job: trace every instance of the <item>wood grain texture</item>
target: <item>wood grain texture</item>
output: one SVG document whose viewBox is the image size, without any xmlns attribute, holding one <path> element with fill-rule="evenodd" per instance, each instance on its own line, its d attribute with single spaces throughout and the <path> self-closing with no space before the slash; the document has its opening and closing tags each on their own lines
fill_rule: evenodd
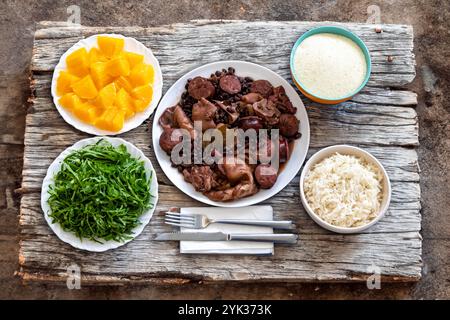
<svg viewBox="0 0 450 320">
<path fill-rule="evenodd" d="M 40 191 L 43 178 L 49 165 L 63 149 L 88 136 L 66 124 L 53 105 L 50 93 L 52 71 L 63 52 L 80 39 L 92 34 L 114 32 L 134 37 L 152 49 L 160 62 L 164 77 L 164 92 L 184 73 L 206 62 L 231 59 L 251 61 L 268 67 L 290 81 L 289 70 L 289 52 L 298 36 L 312 27 L 331 23 L 291 22 L 196 21 L 190 23 L 143 29 L 138 27 L 116 28 L 81 27 L 59 22 L 41 22 L 37 25 L 32 61 L 33 105 L 26 119 L 25 146 L 20 224 L 21 228 L 20 261 L 19 274 L 26 280 L 51 281 L 64 281 L 67 267 L 75 262 L 81 266 L 84 283 L 183 283 L 191 281 L 366 281 L 372 265 L 379 267 L 384 281 L 417 281 L 421 275 L 421 226 L 419 172 L 416 148 L 418 144 L 418 128 L 416 111 L 417 95 L 403 88 L 415 77 L 415 61 L 413 51 L 413 35 L 411 26 L 385 25 L 381 34 L 374 33 L 374 25 L 332 23 L 352 30 L 365 41 L 371 53 L 374 68 L 368 86 L 350 101 L 334 106 L 322 106 L 305 99 L 311 127 L 311 143 L 307 158 L 322 147 L 344 143 L 360 146 L 372 153 L 383 163 L 391 179 L 393 189 L 392 202 L 387 216 L 372 228 L 358 235 L 337 235 L 318 227 L 307 215 L 300 203 L 298 184 L 300 174 L 280 193 L 264 202 L 273 206 L 276 219 L 294 219 L 300 239 L 298 246 L 277 246 L 273 257 L 180 255 L 177 243 L 151 241 L 158 232 L 171 230 L 163 222 L 159 211 L 174 206 L 202 206 L 176 188 L 165 176 L 155 158 L 151 145 L 151 132 L 147 130 L 153 119 L 121 137 L 135 144 L 150 158 L 156 170 L 160 188 L 160 199 L 154 218 L 139 237 L 123 247 L 104 253 L 88 253 L 73 248 L 59 240 L 46 224 L 40 206 Z M 393 63 L 386 60 L 389 54 L 394 57 Z"/>
</svg>

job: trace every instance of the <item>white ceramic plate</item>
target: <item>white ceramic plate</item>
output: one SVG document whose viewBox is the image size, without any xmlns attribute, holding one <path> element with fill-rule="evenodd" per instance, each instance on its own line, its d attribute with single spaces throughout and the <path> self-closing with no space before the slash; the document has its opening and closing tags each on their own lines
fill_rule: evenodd
<svg viewBox="0 0 450 320">
<path fill-rule="evenodd" d="M 65 121 L 77 129 L 84 132 L 94 135 L 117 135 L 133 129 L 137 127 L 145 121 L 155 110 L 162 95 L 163 80 L 161 70 L 158 61 L 150 49 L 146 47 L 140 42 L 133 38 L 127 37 L 117 34 L 97 34 L 81 40 L 75 44 L 63 54 L 54 70 L 51 87 L 51 92 L 55 106 Z M 144 62 L 153 66 L 155 73 L 155 80 L 153 86 L 153 95 L 152 100 L 147 108 L 142 112 L 137 113 L 131 118 L 126 120 L 122 129 L 117 132 L 102 130 L 80 120 L 69 111 L 60 105 L 58 101 L 60 97 L 56 93 L 56 84 L 60 71 L 67 70 L 66 60 L 67 56 L 84 46 L 88 51 L 93 47 L 97 47 L 97 36 L 108 36 L 125 39 L 124 50 L 144 55 Z"/>
<path fill-rule="evenodd" d="M 302 203 L 307 212 L 314 221 L 325 229 L 338 233 L 347 234 L 360 232 L 372 226 L 380 220 L 386 213 L 390 203 L 391 195 L 391 187 L 388 175 L 381 163 L 372 155 L 368 152 L 359 148 L 347 145 L 335 145 L 322 149 L 314 154 L 307 162 L 304 167 L 300 177 L 300 194 Z M 373 164 L 383 174 L 382 199 L 379 213 L 378 213 L 377 217 L 370 221 L 368 224 L 352 228 L 335 226 L 321 219 L 310 207 L 304 193 L 304 179 L 313 166 L 328 157 L 336 153 L 336 152 L 345 155 L 352 155 L 365 160 L 366 161 Z"/>
<path fill-rule="evenodd" d="M 193 198 L 206 204 L 224 207 L 237 207 L 253 205 L 261 202 L 273 196 L 283 189 L 296 175 L 304 162 L 309 146 L 310 131 L 308 117 L 304 106 L 299 96 L 293 87 L 284 79 L 273 71 L 259 65 L 242 61 L 222 61 L 204 65 L 187 73 L 177 81 L 167 92 L 162 99 L 155 113 L 152 133 L 154 150 L 158 161 L 161 167 L 169 179 L 182 191 Z M 233 67 L 236 71 L 236 75 L 241 76 L 249 76 L 256 80 L 261 79 L 267 80 L 274 86 L 282 85 L 291 101 L 297 109 L 296 115 L 300 122 L 300 128 L 301 138 L 296 140 L 289 160 L 279 175 L 276 183 L 271 189 L 261 189 L 259 192 L 252 196 L 228 202 L 220 202 L 212 201 L 201 193 L 196 191 L 192 185 L 184 180 L 183 175 L 175 168 L 171 166 L 170 157 L 159 147 L 159 137 L 163 131 L 161 126 L 158 124 L 158 120 L 163 112 L 168 108 L 178 103 L 184 90 L 188 79 L 198 76 L 208 77 L 217 70 L 227 69 L 229 67 Z"/>
<path fill-rule="evenodd" d="M 72 146 L 63 151 L 53 162 L 48 169 L 42 185 L 41 198 L 41 207 L 44 213 L 45 218 L 50 227 L 61 240 L 79 249 L 96 252 L 100 252 L 119 247 L 127 243 L 139 235 L 150 220 L 156 207 L 158 199 L 158 185 L 155 171 L 149 159 L 134 145 L 120 138 L 97 137 L 85 139 L 79 141 Z M 53 182 L 53 178 L 60 169 L 62 161 L 74 150 L 78 150 L 87 145 L 94 144 L 101 138 L 109 142 L 114 146 L 118 146 L 122 144 L 126 146 L 128 152 L 135 158 L 143 160 L 148 177 L 152 176 L 150 191 L 153 196 L 150 200 L 152 204 L 152 208 L 143 213 L 139 219 L 141 224 L 134 229 L 131 236 L 132 238 L 123 242 L 111 241 L 106 241 L 100 244 L 91 240 L 85 239 L 80 240 L 74 233 L 64 231 L 59 223 L 52 223 L 52 219 L 49 216 L 50 208 L 48 204 L 49 195 L 48 193 L 49 187 Z"/>
</svg>

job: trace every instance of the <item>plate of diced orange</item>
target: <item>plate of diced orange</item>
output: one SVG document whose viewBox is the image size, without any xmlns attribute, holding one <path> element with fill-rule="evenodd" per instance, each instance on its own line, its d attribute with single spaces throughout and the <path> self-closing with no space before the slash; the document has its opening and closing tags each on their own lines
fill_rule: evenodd
<svg viewBox="0 0 450 320">
<path fill-rule="evenodd" d="M 54 71 L 51 90 L 54 102 L 58 111 L 67 123 L 84 132 L 96 135 L 115 135 L 134 129 L 145 121 L 156 108 L 162 94 L 163 79 L 162 74 L 158 61 L 151 50 L 135 39 L 116 34 L 101 34 L 91 36 L 78 42 L 63 54 Z"/>
</svg>

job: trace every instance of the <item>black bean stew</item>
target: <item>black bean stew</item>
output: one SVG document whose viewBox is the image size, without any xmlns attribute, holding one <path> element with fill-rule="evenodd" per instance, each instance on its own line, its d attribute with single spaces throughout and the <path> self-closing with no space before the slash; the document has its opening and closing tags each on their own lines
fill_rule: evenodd
<svg viewBox="0 0 450 320">
<path fill-rule="evenodd" d="M 300 137 L 299 128 L 299 121 L 295 115 L 297 109 L 292 104 L 282 86 L 274 87 L 268 80 L 237 76 L 233 67 L 214 72 L 209 78 L 197 77 L 188 80 L 184 91 L 178 104 L 165 110 L 158 122 L 164 129 L 159 141 L 162 149 L 170 155 L 174 147 L 182 141 L 182 129 L 187 130 L 192 140 L 198 133 L 194 129 L 194 121 L 201 121 L 203 131 L 213 128 L 223 131 L 241 129 L 245 131 L 251 129 L 255 130 L 268 129 L 267 141 L 259 141 L 256 161 L 250 161 L 251 155 L 255 153 L 246 142 L 245 147 L 245 160 L 236 157 L 231 161 L 209 165 L 205 163 L 199 164 L 187 164 L 175 165 L 187 181 L 193 185 L 195 189 L 215 201 L 230 201 L 255 194 L 261 188 L 266 189 L 270 188 L 275 184 L 280 169 L 263 160 L 263 155 L 271 157 L 274 145 L 270 137 L 273 129 L 279 129 L 278 153 L 281 166 L 288 161 L 291 143 Z M 221 158 L 228 150 L 213 150 L 212 157 Z"/>
</svg>

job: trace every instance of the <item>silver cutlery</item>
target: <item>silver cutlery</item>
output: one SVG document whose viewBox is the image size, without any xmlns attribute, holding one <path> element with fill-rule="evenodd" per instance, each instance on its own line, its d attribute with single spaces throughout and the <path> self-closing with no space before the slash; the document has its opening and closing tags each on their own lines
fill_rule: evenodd
<svg viewBox="0 0 450 320">
<path fill-rule="evenodd" d="M 175 212 L 170 211 L 166 212 L 165 219 L 166 224 L 194 229 L 203 229 L 212 223 L 219 223 L 234 224 L 245 225 L 260 226 L 271 227 L 275 229 L 282 229 L 291 230 L 295 228 L 291 221 L 281 221 L 259 220 L 228 219 L 211 219 L 201 214 L 182 214 Z"/>
<path fill-rule="evenodd" d="M 292 244 L 297 242 L 298 235 L 294 234 L 245 234 L 231 233 L 231 234 L 220 232 L 174 232 L 170 233 L 163 233 L 159 235 L 154 239 L 157 241 L 173 241 L 171 240 L 180 241 L 250 241 L 267 242 Z"/>
</svg>

